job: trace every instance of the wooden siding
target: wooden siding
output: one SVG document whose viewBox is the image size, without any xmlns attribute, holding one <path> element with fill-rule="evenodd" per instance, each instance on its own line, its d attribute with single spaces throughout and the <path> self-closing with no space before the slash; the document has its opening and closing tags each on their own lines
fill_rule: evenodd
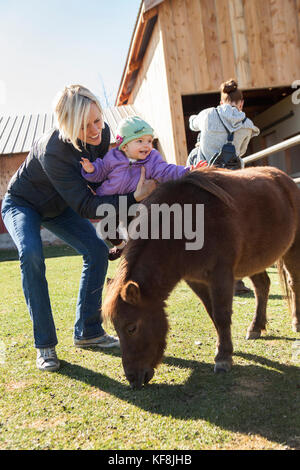
<svg viewBox="0 0 300 470">
<path fill-rule="evenodd" d="M 160 30 L 164 55 L 160 55 L 162 61 L 160 66 L 156 62 L 156 67 L 161 69 L 161 73 L 166 73 L 168 86 L 167 96 L 171 117 L 177 163 L 184 163 L 186 156 L 186 143 L 181 98 L 185 95 L 201 94 L 218 91 L 221 83 L 225 80 L 233 77 L 237 78 L 240 88 L 247 89 L 289 86 L 299 78 L 300 66 L 300 0 L 165 0 L 156 6 L 158 13 L 158 26 Z M 151 66 L 150 62 L 145 63 L 144 59 L 139 71 L 136 82 L 133 86 L 129 103 L 138 103 L 141 111 L 150 105 L 146 101 L 153 100 L 162 80 L 152 82 L 148 71 Z M 143 99 L 139 99 L 139 90 L 143 90 Z M 152 57 L 156 57 L 155 51 L 151 50 Z M 149 44 L 154 47 L 152 39 Z"/>
<path fill-rule="evenodd" d="M 299 30 L 300 2 L 295 0 L 165 0 L 159 7 L 159 14 L 170 22 L 164 26 L 169 30 L 173 30 L 173 48 L 176 52 L 178 82 L 181 94 L 192 94 L 218 90 L 221 82 L 233 76 L 237 78 L 241 88 L 262 88 L 270 86 L 284 86 L 289 85 L 299 76 L 300 64 L 300 47 Z M 165 10 L 170 10 L 168 15 Z"/>
<path fill-rule="evenodd" d="M 159 149 L 164 157 L 170 161 L 175 162 L 175 151 L 173 138 L 170 138 L 173 132 L 171 114 L 169 106 L 170 97 L 165 69 L 166 69 L 163 45 L 160 28 L 158 23 L 156 23 L 137 79 L 133 91 L 130 96 L 130 102 L 134 103 L 135 108 L 140 115 L 144 117 L 154 129 L 159 142 Z"/>
</svg>

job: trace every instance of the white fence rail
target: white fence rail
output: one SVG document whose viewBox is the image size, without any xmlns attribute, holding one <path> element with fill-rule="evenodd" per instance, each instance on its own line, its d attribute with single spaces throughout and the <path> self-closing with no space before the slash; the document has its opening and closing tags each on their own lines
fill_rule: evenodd
<svg viewBox="0 0 300 470">
<path fill-rule="evenodd" d="M 243 160 L 246 164 L 260 159 L 274 154 L 280 151 L 284 151 L 299 144 L 300 144 L 300 135 L 291 138 L 278 144 L 276 144 L 267 148 L 263 150 L 246 157 Z M 296 178 L 293 180 L 297 183 L 300 183 L 300 178 Z"/>
</svg>

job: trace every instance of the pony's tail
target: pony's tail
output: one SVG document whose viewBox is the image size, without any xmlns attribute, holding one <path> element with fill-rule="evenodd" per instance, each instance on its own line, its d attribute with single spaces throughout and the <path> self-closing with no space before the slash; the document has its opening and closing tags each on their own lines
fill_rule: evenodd
<svg viewBox="0 0 300 470">
<path fill-rule="evenodd" d="M 288 279 L 287 272 L 285 268 L 284 263 L 282 258 L 280 258 L 276 263 L 277 268 L 280 282 L 283 293 L 288 305 L 289 311 L 292 312 L 292 292 L 289 285 Z"/>
</svg>

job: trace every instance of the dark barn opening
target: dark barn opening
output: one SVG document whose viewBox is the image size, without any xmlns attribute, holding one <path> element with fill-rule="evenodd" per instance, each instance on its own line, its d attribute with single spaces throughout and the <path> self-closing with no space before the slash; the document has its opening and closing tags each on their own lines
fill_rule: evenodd
<svg viewBox="0 0 300 470">
<path fill-rule="evenodd" d="M 269 108 L 278 103 L 293 93 L 295 89 L 288 87 L 276 87 L 270 88 L 243 90 L 245 104 L 243 109 L 247 116 L 256 124 L 256 118 Z M 220 92 L 216 93 L 212 93 L 182 96 L 182 101 L 184 117 L 187 146 L 188 153 L 194 148 L 197 137 L 197 133 L 190 130 L 189 127 L 189 117 L 194 114 L 198 114 L 202 110 L 210 107 L 214 107 L 218 105 L 220 100 Z M 278 119 L 274 118 L 274 122 L 266 124 L 266 126 L 258 126 L 262 132 L 266 132 L 268 128 L 272 128 L 285 120 L 292 118 L 294 115 L 294 111 L 290 111 Z M 255 151 L 260 150 L 265 147 L 262 139 L 261 147 L 254 150 L 252 141 L 251 140 L 246 155 L 249 155 Z M 267 164 L 267 162 L 264 158 L 264 162 L 260 161 L 253 164 Z"/>
</svg>

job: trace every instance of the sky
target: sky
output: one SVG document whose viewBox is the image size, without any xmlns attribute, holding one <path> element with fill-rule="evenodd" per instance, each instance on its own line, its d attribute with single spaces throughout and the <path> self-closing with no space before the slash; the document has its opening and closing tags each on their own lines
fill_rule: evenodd
<svg viewBox="0 0 300 470">
<path fill-rule="evenodd" d="M 104 108 L 108 99 L 109 105 L 114 105 L 124 68 L 129 47 L 141 0 L 0 0 L 0 115 L 47 113 L 52 110 L 53 101 L 58 92 L 69 84 L 80 84 L 87 87 L 99 98 Z"/>
</svg>

